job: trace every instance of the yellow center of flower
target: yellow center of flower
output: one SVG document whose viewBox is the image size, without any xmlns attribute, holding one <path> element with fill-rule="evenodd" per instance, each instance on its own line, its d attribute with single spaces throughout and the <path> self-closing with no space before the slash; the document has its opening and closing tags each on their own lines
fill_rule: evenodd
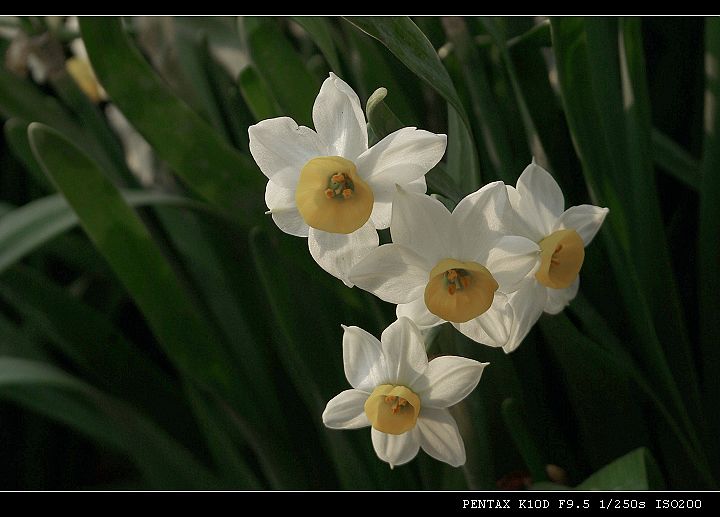
<svg viewBox="0 0 720 517">
<path fill-rule="evenodd" d="M 406 386 L 386 384 L 377 386 L 364 404 L 365 413 L 371 423 L 372 427 L 384 433 L 396 435 L 402 434 L 410 430 L 415 426 L 421 406 L 419 397 Z"/>
<path fill-rule="evenodd" d="M 301 171 L 295 194 L 296 204 L 301 215 L 307 224 L 314 228 L 332 233 L 349 234 L 363 226 L 368 220 L 372 211 L 374 200 L 373 192 L 367 184 L 358 176 L 355 165 L 350 161 L 338 156 L 317 157 L 307 162 Z"/>
<path fill-rule="evenodd" d="M 463 262 L 452 259 L 444 259 L 433 268 L 429 275 L 429 280 L 424 293 L 425 303 L 429 311 L 447 321 L 458 323 L 464 323 L 484 313 L 491 305 L 498 285 L 490 272 L 483 266 L 474 262 Z"/>
<path fill-rule="evenodd" d="M 575 230 L 567 229 L 557 231 L 546 237 L 538 243 L 541 249 L 541 264 L 535 275 L 538 282 L 542 285 L 550 288 L 561 289 L 569 287 L 577 277 L 583 263 L 585 254 L 583 240 Z"/>
</svg>

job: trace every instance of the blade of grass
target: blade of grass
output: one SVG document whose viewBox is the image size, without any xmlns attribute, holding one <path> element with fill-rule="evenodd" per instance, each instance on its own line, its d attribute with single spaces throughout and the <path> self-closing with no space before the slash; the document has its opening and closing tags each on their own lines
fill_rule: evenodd
<svg viewBox="0 0 720 517">
<path fill-rule="evenodd" d="M 691 155 L 664 133 L 659 130 L 654 128 L 652 131 L 652 149 L 653 159 L 657 167 L 672 175 L 673 177 L 694 190 L 699 190 L 700 184 L 700 164 L 698 160 Z"/>
<path fill-rule="evenodd" d="M 307 32 L 318 47 L 327 61 L 331 68 L 336 74 L 340 74 L 343 70 L 334 41 L 333 42 L 332 29 L 329 21 L 326 17 L 310 16 L 293 16 L 292 19 L 302 27 Z"/>
</svg>

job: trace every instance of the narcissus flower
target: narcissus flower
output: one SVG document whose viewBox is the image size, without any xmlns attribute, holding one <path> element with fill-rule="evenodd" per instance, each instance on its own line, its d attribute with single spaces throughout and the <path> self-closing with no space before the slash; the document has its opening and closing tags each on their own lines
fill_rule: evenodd
<svg viewBox="0 0 720 517">
<path fill-rule="evenodd" d="M 541 250 L 538 269 L 527 280 L 525 284 L 509 299 L 515 315 L 513 324 L 516 340 L 505 347 L 506 352 L 513 351 L 543 312 L 554 314 L 561 312 L 577 294 L 579 285 L 579 273 L 585 257 L 584 249 L 594 238 L 609 211 L 608 209 L 586 204 L 565 209 L 564 197 L 558 184 L 546 170 L 533 162 L 524 171 L 519 178 L 516 187 L 507 186 L 508 195 L 514 214 L 512 222 L 513 232 L 537 242 Z"/>
<path fill-rule="evenodd" d="M 315 130 L 296 124 L 291 118 L 283 117 L 265 120 L 249 128 L 250 151 L 261 170 L 268 178 L 265 200 L 273 219 L 280 229 L 295 236 L 307 237 L 311 255 L 321 267 L 351 286 L 346 276 L 351 267 L 379 244 L 376 229 L 387 228 L 390 221 L 391 203 L 396 183 L 421 194 L 427 190 L 424 176 L 444 155 L 447 137 L 410 127 L 398 130 L 368 149 L 367 125 L 357 94 L 341 79 L 331 73 L 325 80 L 315 101 L 312 114 Z"/>
<path fill-rule="evenodd" d="M 428 361 L 421 333 L 415 324 L 407 318 L 400 318 L 383 331 L 380 342 L 370 334 L 357 327 L 344 327 L 343 352 L 345 375 L 353 389 L 344 391 L 329 401 L 322 416 L 324 424 L 331 429 L 353 429 L 372 426 L 371 435 L 374 448 L 379 458 L 394 467 L 412 461 L 421 447 L 432 457 L 456 467 L 463 465 L 466 459 L 463 441 L 454 419 L 447 408 L 461 401 L 476 387 L 487 364 L 456 356 L 444 356 Z"/>
<path fill-rule="evenodd" d="M 537 265 L 537 258 L 540 248 L 536 243 L 523 237 L 507 235 L 504 217 L 510 206 L 503 182 L 494 182 L 464 198 L 451 214 L 439 200 L 399 189 L 393 201 L 391 232 L 393 243 L 380 246 L 355 266 L 350 275 L 351 281 L 386 301 L 397 304 L 397 315 L 409 317 L 423 329 L 448 321 L 469 338 L 491 346 L 503 346 L 514 337 L 510 333 L 514 316 L 506 295 L 518 289 L 522 281 Z"/>
</svg>

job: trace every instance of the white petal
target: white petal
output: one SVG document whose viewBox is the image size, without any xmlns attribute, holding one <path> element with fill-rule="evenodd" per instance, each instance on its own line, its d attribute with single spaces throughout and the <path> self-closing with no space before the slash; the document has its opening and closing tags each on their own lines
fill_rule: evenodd
<svg viewBox="0 0 720 517">
<path fill-rule="evenodd" d="M 523 280 L 529 275 L 533 273 L 535 268 L 539 265 L 539 246 L 534 242 L 523 237 L 515 236 L 505 236 L 496 241 L 487 258 L 485 265 L 499 285 L 499 291 L 507 294 L 513 292 L 519 288 Z"/>
<path fill-rule="evenodd" d="M 390 464 L 391 468 L 407 463 L 413 459 L 418 453 L 420 445 L 415 429 L 399 435 L 393 435 L 384 433 L 372 428 L 371 432 L 372 442 L 376 453 L 381 460 Z"/>
<path fill-rule="evenodd" d="M 444 323 L 443 320 L 428 310 L 424 300 L 424 296 L 420 296 L 420 297 L 406 304 L 398 304 L 396 308 L 396 314 L 398 318 L 406 317 L 414 321 L 419 328 L 423 330 Z"/>
<path fill-rule="evenodd" d="M 428 281 L 428 273 L 433 266 L 429 265 L 426 260 L 410 249 L 398 244 L 385 244 L 371 251 L 366 257 L 353 267 L 349 274 L 350 282 L 388 302 L 397 304 L 406 303 L 423 296 L 424 289 Z"/>
<path fill-rule="evenodd" d="M 405 386 L 412 389 L 414 382 L 425 373 L 428 363 L 423 337 L 415 324 L 409 318 L 399 318 L 382 332 L 381 341 L 387 374 L 392 384 Z"/>
<path fill-rule="evenodd" d="M 506 185 L 511 210 L 506 211 L 505 216 L 507 225 L 512 229 L 512 234 L 525 237 L 538 243 L 546 234 L 543 229 L 537 218 L 535 218 L 531 221 L 525 221 L 519 212 L 522 201 L 520 195 L 513 186 Z"/>
<path fill-rule="evenodd" d="M 322 231 L 311 227 L 308 233 L 308 244 L 310 252 L 314 259 L 324 270 L 343 281 L 350 288 L 353 284 L 348 280 L 348 275 L 351 269 L 379 245 L 379 237 L 371 221 L 368 221 L 363 227 L 350 234 L 339 234 Z"/>
<path fill-rule="evenodd" d="M 579 275 L 572 285 L 564 289 L 557 289 L 547 288 L 547 299 L 544 311 L 552 315 L 560 313 L 576 296 L 579 288 Z"/>
<path fill-rule="evenodd" d="M 446 135 L 439 135 L 411 127 L 405 127 L 388 135 L 357 158 L 358 173 L 374 188 L 388 189 L 397 184 L 403 186 L 422 177 L 439 162 L 445 152 L 447 140 Z"/>
<path fill-rule="evenodd" d="M 303 126 L 299 126 L 289 117 L 279 117 L 262 121 L 248 128 L 250 152 L 261 170 L 267 177 L 283 187 L 294 189 L 297 183 L 302 168 L 312 158 L 328 154 L 318 135 L 311 129 Z"/>
<path fill-rule="evenodd" d="M 385 229 L 390 226 L 392 209 L 392 201 L 397 189 L 395 184 L 385 190 L 377 187 L 373 188 L 374 200 L 373 210 L 371 216 L 373 223 L 377 229 Z M 419 179 L 412 182 L 404 186 L 405 190 L 422 194 L 426 194 L 427 188 L 424 176 Z"/>
<path fill-rule="evenodd" d="M 294 189 L 288 189 L 281 186 L 270 179 L 266 187 L 265 201 L 274 221 L 280 229 L 286 233 L 296 236 L 303 237 L 307 237 L 309 228 L 298 211 L 295 202 L 295 193 Z"/>
<path fill-rule="evenodd" d="M 323 83 L 314 104 L 312 115 L 315 127 L 322 141 L 329 149 L 329 155 L 340 156 L 353 161 L 362 153 L 368 149 L 367 125 L 358 96 L 348 84 L 331 72 L 329 76 Z"/>
<path fill-rule="evenodd" d="M 548 289 L 541 285 L 533 278 L 529 278 L 525 282 L 522 287 L 509 298 L 509 302 L 513 309 L 513 320 L 510 335 L 503 348 L 506 353 L 510 353 L 518 347 L 542 314 L 546 304 Z"/>
<path fill-rule="evenodd" d="M 586 246 L 592 241 L 609 212 L 609 208 L 603 208 L 592 205 L 578 205 L 570 208 L 561 215 L 555 226 L 554 230 L 565 229 L 573 229 L 577 231 Z"/>
<path fill-rule="evenodd" d="M 484 262 L 493 242 L 502 235 L 508 233 L 505 222 L 508 205 L 508 197 L 505 185 L 500 181 L 496 181 L 483 187 L 462 199 L 453 212 L 452 217 L 459 229 L 462 240 L 462 258 Z"/>
<path fill-rule="evenodd" d="M 368 397 L 368 394 L 355 389 L 351 389 L 342 392 L 328 402 L 322 416 L 323 422 L 328 428 L 335 429 L 355 429 L 369 426 L 370 424 L 364 410 L 364 404 Z"/>
<path fill-rule="evenodd" d="M 462 334 L 475 341 L 482 344 L 494 347 L 503 347 L 508 342 L 511 335 L 512 324 L 514 319 L 514 315 L 512 307 L 508 302 L 507 297 L 496 291 L 492 306 L 484 313 L 478 317 L 465 323 L 452 323 Z"/>
<path fill-rule="evenodd" d="M 418 432 L 420 444 L 423 450 L 432 457 L 456 467 L 462 466 L 466 462 L 466 457 L 463 439 L 460 434 L 455 421 L 447 409 L 441 409 L 423 408 L 417 423 Z"/>
<path fill-rule="evenodd" d="M 343 344 L 343 360 L 345 376 L 353 388 L 370 394 L 377 386 L 388 382 L 381 344 L 379 340 L 364 330 L 355 326 L 344 327 Z"/>
<path fill-rule="evenodd" d="M 440 201 L 429 196 L 398 189 L 393 200 L 393 209 L 391 227 L 391 234 L 393 242 L 407 246 L 434 265 L 444 258 L 452 257 L 459 241 L 456 236 L 457 230 L 450 213 Z"/>
<path fill-rule="evenodd" d="M 423 408 L 447 408 L 463 400 L 478 384 L 484 368 L 489 363 L 483 363 L 467 358 L 455 356 L 441 356 L 430 361 L 424 375 L 416 383 L 415 387 L 421 398 L 421 404 Z"/>
<path fill-rule="evenodd" d="M 542 229 L 543 236 L 549 235 L 556 221 L 564 211 L 564 199 L 561 189 L 549 172 L 533 162 L 523 172 L 517 182 L 517 190 L 521 198 L 518 212 L 527 223 L 533 222 Z"/>
</svg>

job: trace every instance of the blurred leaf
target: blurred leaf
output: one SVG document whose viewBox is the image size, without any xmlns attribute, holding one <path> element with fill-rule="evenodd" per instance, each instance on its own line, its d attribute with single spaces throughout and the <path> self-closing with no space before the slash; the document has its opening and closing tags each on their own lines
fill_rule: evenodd
<svg viewBox="0 0 720 517">
<path fill-rule="evenodd" d="M 717 473 L 720 462 L 720 448 L 717 444 L 716 438 L 720 428 L 720 416 L 717 410 L 717 402 L 720 391 L 720 377 L 717 372 L 720 367 L 720 349 L 717 344 L 720 333 L 720 263 L 720 181 L 720 81 L 720 21 L 716 18 L 707 18 L 705 32 L 705 79 L 704 136 L 701 166 L 699 233 L 698 238 L 698 286 L 700 317 L 700 340 L 702 355 L 702 371 L 704 383 L 705 407 L 711 426 L 711 438 L 713 461 Z"/>
<path fill-rule="evenodd" d="M 51 184 L 45 176 L 33 155 L 28 141 L 27 130 L 29 123 L 16 118 L 11 118 L 4 124 L 4 133 L 8 146 L 12 151 L 15 156 L 32 176 L 35 182 L 46 191 L 50 191 L 54 190 Z"/>
<path fill-rule="evenodd" d="M 0 273 L 46 243 L 77 225 L 78 219 L 64 198 L 60 194 L 56 194 L 35 200 L 0 217 Z M 122 194 L 126 202 L 132 206 L 145 206 L 162 204 L 206 210 L 201 204 L 180 196 L 150 191 L 124 191 Z"/>
<path fill-rule="evenodd" d="M 284 114 L 294 119 L 299 125 L 312 126 L 311 111 L 320 87 L 317 81 L 309 72 L 290 42 L 282 33 L 276 19 L 265 17 L 243 17 L 242 22 L 247 44 L 248 51 L 257 71 L 264 80 L 272 94 L 277 100 Z"/>
<path fill-rule="evenodd" d="M 628 320 L 634 327 L 635 346 L 633 350 L 641 359 L 640 363 L 660 386 L 673 405 L 693 441 L 697 444 L 693 426 L 688 421 L 687 410 L 663 353 L 656 327 L 668 330 L 670 336 L 683 336 L 682 321 L 679 310 L 671 311 L 667 307 L 679 308 L 658 210 L 654 180 L 643 165 L 647 164 L 649 147 L 639 141 L 630 141 L 625 124 L 644 124 L 647 119 L 646 107 L 626 115 L 622 96 L 620 66 L 617 50 L 618 32 L 613 20 L 599 19 L 562 18 L 551 20 L 553 40 L 563 101 L 567 118 L 593 202 L 610 207 L 610 214 L 605 225 L 615 238 L 603 231 L 618 285 L 627 307 L 632 307 L 634 317 Z M 647 228 L 630 222 L 635 221 L 642 206 L 648 211 L 640 218 L 648 222 Z M 629 145 L 641 162 L 629 163 Z M 675 344 L 665 340 L 667 351 Z M 636 102 L 647 102 L 639 93 Z M 646 231 L 659 240 L 648 239 Z M 648 129 L 647 135 L 635 137 L 650 139 Z M 627 170 L 634 170 L 635 174 L 627 174 Z"/>
<path fill-rule="evenodd" d="M 480 128 L 480 134 L 492 168 L 489 179 L 501 179 L 510 183 L 516 176 L 515 158 L 510 143 L 508 129 L 498 106 L 498 100 L 492 90 L 482 57 L 468 31 L 465 20 L 455 17 L 444 17 L 443 25 L 457 57 L 459 71 L 466 85 L 475 119 Z M 477 164 L 473 165 L 473 161 L 477 162 L 472 145 L 465 143 L 462 149 L 462 165 L 464 169 L 473 171 L 477 169 Z"/>
<path fill-rule="evenodd" d="M 507 41 L 507 46 L 511 48 L 514 47 L 527 49 L 527 48 L 550 47 L 552 44 L 550 24 L 549 20 L 543 20 L 543 21 L 535 25 L 529 30 L 520 35 L 513 37 Z"/>
<path fill-rule="evenodd" d="M 89 150 L 97 150 L 92 155 L 110 176 L 117 185 L 129 187 L 139 187 L 138 182 L 126 165 L 124 151 L 117 137 L 109 127 L 106 120 L 98 109 L 78 86 L 74 79 L 64 70 L 50 77 L 53 87 L 63 101 L 77 116 L 87 136 L 85 140 Z"/>
<path fill-rule="evenodd" d="M 350 22 L 385 45 L 398 59 L 439 94 L 456 109 L 467 130 L 471 131 L 469 121 L 466 113 L 448 73 L 442 65 L 436 51 L 419 28 L 407 17 L 345 17 Z"/>
<path fill-rule="evenodd" d="M 81 17 L 80 24 L 86 46 L 96 74 L 114 102 L 133 125 L 183 180 L 191 188 L 206 199 L 231 212 L 240 223 L 249 224 L 262 221 L 262 211 L 252 199 L 261 199 L 262 177 L 251 158 L 238 152 L 223 140 L 216 132 L 185 104 L 171 93 L 132 44 L 122 28 L 121 20 L 116 18 Z"/>
<path fill-rule="evenodd" d="M 0 295 L 25 318 L 39 327 L 64 356 L 95 385 L 99 385 L 111 394 L 131 400 L 135 405 L 142 407 L 170 429 L 185 428 L 188 420 L 181 412 L 188 409 L 179 395 L 177 384 L 164 372 L 121 334 L 105 315 L 76 299 L 44 276 L 30 269 L 16 266 L 0 278 Z"/>
<path fill-rule="evenodd" d="M 239 88 L 244 99 L 251 111 L 257 121 L 280 116 L 281 111 L 276 102 L 269 92 L 263 80 L 258 73 L 257 69 L 252 65 L 247 65 L 241 72 L 238 79 Z"/>
<path fill-rule="evenodd" d="M 83 228 L 118 276 L 142 311 L 153 331 L 175 365 L 185 374 L 216 387 L 221 386 L 226 394 L 230 395 L 234 392 L 232 374 L 224 352 L 213 339 L 214 333 L 177 281 L 171 267 L 155 245 L 150 235 L 138 216 L 122 198 L 119 193 L 104 177 L 97 166 L 60 134 L 46 126 L 35 123 L 29 127 L 30 142 L 36 157 L 48 176 L 54 182 L 77 215 Z"/>
<path fill-rule="evenodd" d="M 326 17 L 310 16 L 293 16 L 292 19 L 302 27 L 310 36 L 321 51 L 331 68 L 336 74 L 341 75 L 342 71 L 341 65 L 332 35 L 332 29 L 329 21 Z"/>
<path fill-rule="evenodd" d="M 131 458 L 150 484 L 156 488 L 174 489 L 209 488 L 217 485 L 210 473 L 185 450 L 150 421 L 124 403 L 105 395 L 91 386 L 51 366 L 29 360 L 0 357 L 0 396 L 13 400 L 28 408 L 61 422 L 92 438 L 121 450 Z"/>
<path fill-rule="evenodd" d="M 576 487 L 580 490 L 664 490 L 665 488 L 662 477 L 652 456 L 646 448 L 641 447 L 617 459 L 596 472 Z"/>
<path fill-rule="evenodd" d="M 652 134 L 652 148 L 653 160 L 658 167 L 669 173 L 675 178 L 687 186 L 698 191 L 700 184 L 700 162 L 686 151 L 678 144 L 665 134 L 657 129 L 653 129 Z"/>
<path fill-rule="evenodd" d="M 533 480 L 539 482 L 548 480 L 545 468 L 547 462 L 541 450 L 529 430 L 522 411 L 521 405 L 513 398 L 506 398 L 502 404 L 502 414 L 506 427 L 523 458 L 531 474 Z"/>
</svg>

